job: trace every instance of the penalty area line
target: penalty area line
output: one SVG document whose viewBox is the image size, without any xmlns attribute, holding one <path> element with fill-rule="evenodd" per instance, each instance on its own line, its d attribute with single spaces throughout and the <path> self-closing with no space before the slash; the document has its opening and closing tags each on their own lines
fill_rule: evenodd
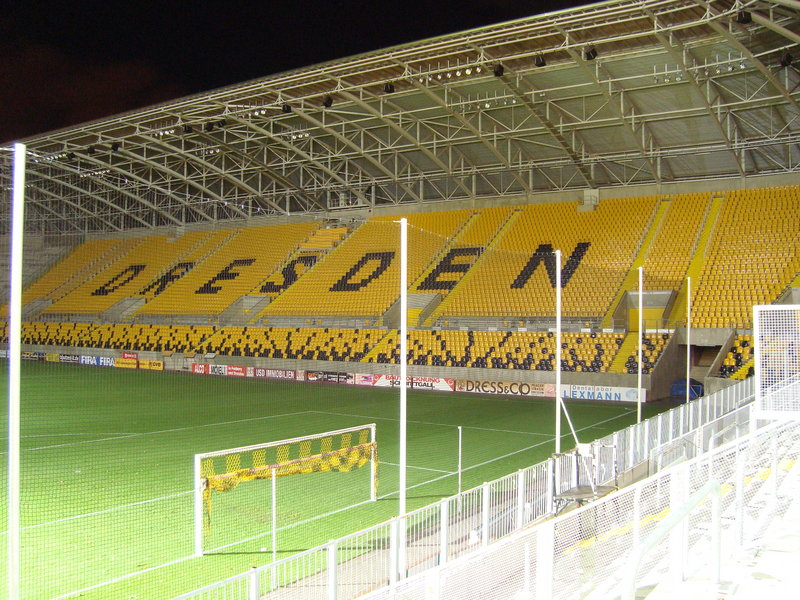
<svg viewBox="0 0 800 600">
<path fill-rule="evenodd" d="M 24 451 L 33 451 L 53 449 L 107 441 L 115 441 L 139 437 L 199 429 L 257 421 L 313 413 L 319 411 L 298 411 L 296 412 L 286 413 L 221 422 L 197 425 L 138 433 L 134 433 L 115 435 L 112 437 L 99 438 L 91 440 L 85 440 L 78 442 L 73 442 L 43 446 L 25 449 Z M 0 455 L 4 455 L 8 452 L 0 452 Z"/>
<path fill-rule="evenodd" d="M 463 425 L 462 428 L 465 429 L 502 433 L 506 433 L 526 435 L 548 436 L 551 434 L 545 433 L 502 429 L 482 427 L 477 426 Z M 382 420 L 386 421 L 399 422 L 399 418 L 387 417 L 379 417 L 331 411 L 307 411 L 323 414 L 361 418 L 375 420 Z M 454 428 L 458 428 L 460 426 L 455 424 L 412 420 L 408 419 L 408 423 Z"/>
<path fill-rule="evenodd" d="M 53 598 L 53 600 L 62 600 L 80 595 L 86 592 L 97 589 L 123 581 L 131 578 L 140 575 L 183 562 L 194 558 L 194 556 L 187 556 L 163 564 L 150 567 L 103 582 L 64 594 Z"/>
<path fill-rule="evenodd" d="M 457 473 L 457 471 L 451 471 L 439 469 L 409 465 L 407 465 L 407 468 L 416 469 L 421 470 L 448 474 L 453 475 Z M 393 466 L 398 467 L 401 465 L 385 461 L 381 461 L 381 464 Z"/>
<path fill-rule="evenodd" d="M 193 491 L 184 491 L 159 497 L 117 506 L 97 511 L 62 518 L 51 521 L 22 527 L 22 530 L 29 530 L 85 518 L 97 516 L 117 511 L 171 499 L 193 494 Z M 1 531 L 0 536 L 8 534 L 8 531 Z"/>
</svg>

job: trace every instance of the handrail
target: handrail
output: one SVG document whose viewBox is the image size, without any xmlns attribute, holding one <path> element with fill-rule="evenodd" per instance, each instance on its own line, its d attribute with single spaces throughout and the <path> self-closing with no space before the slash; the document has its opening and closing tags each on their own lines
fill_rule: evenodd
<svg viewBox="0 0 800 600">
<path fill-rule="evenodd" d="M 622 600 L 635 600 L 636 582 L 636 576 L 640 565 L 645 556 L 663 540 L 674 528 L 682 523 L 690 514 L 692 510 L 701 504 L 710 496 L 712 500 L 711 534 L 712 538 L 712 575 L 714 583 L 718 583 L 720 578 L 720 550 L 721 506 L 721 484 L 715 480 L 711 480 L 689 497 L 685 503 L 670 513 L 641 544 L 637 544 L 631 551 L 632 561 L 629 561 L 622 579 L 620 592 Z M 684 565 L 683 557 L 686 549 L 682 542 L 678 557 L 671 557 L 671 564 Z"/>
</svg>

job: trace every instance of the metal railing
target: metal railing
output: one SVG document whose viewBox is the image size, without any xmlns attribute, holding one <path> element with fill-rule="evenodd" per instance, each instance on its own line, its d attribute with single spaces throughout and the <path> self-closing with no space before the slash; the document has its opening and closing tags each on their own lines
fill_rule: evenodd
<svg viewBox="0 0 800 600">
<path fill-rule="evenodd" d="M 306 551 L 180 596 L 174 600 L 252 600 L 292 598 L 321 598 L 332 600 L 358 597 L 375 590 L 395 589 L 403 581 L 476 553 L 542 519 L 557 514 L 557 499 L 581 484 L 615 484 L 619 475 L 647 462 L 652 451 L 750 402 L 753 394 L 752 380 L 746 380 L 739 384 L 680 406 L 593 442 L 584 454 L 590 460 L 577 459 L 577 455 L 561 455 L 399 517 Z"/>
<path fill-rule="evenodd" d="M 800 422 L 773 423 L 696 458 L 663 471 L 576 510 L 504 538 L 484 551 L 411 577 L 365 596 L 370 600 L 467 600 L 473 598 L 523 598 L 534 600 L 628 598 L 638 588 L 652 588 L 668 577 L 674 582 L 690 578 L 713 589 L 722 560 L 758 540 L 796 498 L 800 484 L 800 468 L 795 466 L 800 455 Z M 702 501 L 712 494 L 712 502 Z"/>
<path fill-rule="evenodd" d="M 622 579 L 621 594 L 623 600 L 636 600 L 636 580 L 638 571 L 643 560 L 676 528 L 684 524 L 694 510 L 711 497 L 712 503 L 711 520 L 711 571 L 714 583 L 718 583 L 720 575 L 720 556 L 721 550 L 720 541 L 721 519 L 720 509 L 722 490 L 719 481 L 713 480 L 692 494 L 685 504 L 670 511 L 670 513 L 642 543 L 635 545 L 630 554 L 632 560 L 626 568 Z M 688 546 L 678 538 L 678 543 L 671 545 L 670 565 L 678 572 L 678 578 L 683 579 L 684 575 L 682 567 L 687 561 Z"/>
</svg>

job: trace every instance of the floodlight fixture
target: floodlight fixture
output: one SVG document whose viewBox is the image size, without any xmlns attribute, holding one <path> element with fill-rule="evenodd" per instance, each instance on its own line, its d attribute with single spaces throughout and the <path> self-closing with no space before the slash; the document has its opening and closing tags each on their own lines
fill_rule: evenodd
<svg viewBox="0 0 800 600">
<path fill-rule="evenodd" d="M 390 94 L 395 92 L 395 87 L 393 83 L 392 82 L 388 82 L 384 84 L 383 90 L 386 94 Z"/>
<path fill-rule="evenodd" d="M 284 114 L 288 114 L 292 112 L 292 107 L 288 103 L 284 103 L 281 108 L 281 112 Z"/>
<path fill-rule="evenodd" d="M 545 67 L 547 63 L 546 62 L 545 57 L 540 54 L 535 56 L 534 61 L 534 65 L 537 67 Z"/>
<path fill-rule="evenodd" d="M 752 17 L 750 12 L 742 10 L 738 12 L 736 18 L 736 22 L 740 24 L 748 24 L 752 22 Z"/>
<path fill-rule="evenodd" d="M 790 66 L 795 58 L 790 54 L 786 52 L 782 57 L 780 61 L 780 66 L 785 68 Z"/>
<path fill-rule="evenodd" d="M 494 76 L 497 77 L 501 77 L 504 75 L 505 71 L 504 67 L 502 64 L 498 63 L 498 64 L 494 66 L 493 71 Z"/>
<path fill-rule="evenodd" d="M 323 99 L 322 104 L 322 106 L 326 108 L 330 108 L 333 104 L 333 100 L 331 96 L 330 95 L 326 95 Z"/>
<path fill-rule="evenodd" d="M 598 55 L 597 51 L 595 47 L 590 47 L 585 50 L 584 55 L 584 59 L 588 61 L 595 60 Z"/>
</svg>

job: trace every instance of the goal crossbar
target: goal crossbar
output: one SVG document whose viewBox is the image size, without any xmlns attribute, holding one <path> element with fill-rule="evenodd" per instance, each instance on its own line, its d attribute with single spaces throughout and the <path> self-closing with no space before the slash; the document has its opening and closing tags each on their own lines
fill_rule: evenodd
<svg viewBox="0 0 800 600">
<path fill-rule="evenodd" d="M 336 471 L 345 472 L 355 468 L 359 468 L 372 459 L 376 446 L 375 442 L 371 442 L 340 449 L 285 461 L 246 468 L 231 472 L 204 476 L 205 486 L 205 491 L 226 491 L 234 488 L 241 482 L 272 478 L 273 472 L 276 477 L 323 471 Z M 344 462 L 333 460 L 337 458 L 345 458 Z"/>
<path fill-rule="evenodd" d="M 198 454 L 194 455 L 195 495 L 194 509 L 195 555 L 200 556 L 204 553 L 204 537 L 211 524 L 212 495 L 217 492 L 227 492 L 246 482 L 275 479 L 287 476 L 324 472 L 347 472 L 364 467 L 367 463 L 371 463 L 370 500 L 376 500 L 378 463 L 375 423 L 361 426 L 345 428 L 322 433 Z M 334 449 L 335 441 L 339 447 Z"/>
</svg>

